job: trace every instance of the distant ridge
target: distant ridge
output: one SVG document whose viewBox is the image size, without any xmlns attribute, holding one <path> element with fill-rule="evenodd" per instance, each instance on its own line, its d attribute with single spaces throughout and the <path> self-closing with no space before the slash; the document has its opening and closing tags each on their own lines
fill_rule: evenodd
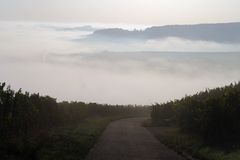
<svg viewBox="0 0 240 160">
<path fill-rule="evenodd" d="M 114 41 L 129 40 L 145 40 L 158 39 L 162 39 L 170 37 L 176 37 L 184 39 L 192 40 L 207 41 L 211 41 L 221 43 L 240 43 L 240 22 L 233 22 L 231 23 L 224 23 L 206 24 L 184 25 L 173 25 L 159 26 L 155 26 L 148 28 L 144 30 L 138 30 L 130 31 L 119 28 L 114 28 L 98 30 L 91 34 L 88 38 L 96 40 Z"/>
</svg>

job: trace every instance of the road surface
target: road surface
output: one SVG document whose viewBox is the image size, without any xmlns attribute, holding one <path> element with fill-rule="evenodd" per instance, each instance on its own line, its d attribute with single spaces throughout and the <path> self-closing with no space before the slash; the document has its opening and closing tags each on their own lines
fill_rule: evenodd
<svg viewBox="0 0 240 160">
<path fill-rule="evenodd" d="M 128 119 L 124 119 L 113 122 L 109 125 L 103 133 L 95 147 L 92 149 L 86 159 L 87 160 L 185 160 L 175 152 L 169 149 L 158 141 L 148 130 L 141 126 L 141 123 L 146 119 L 142 118 L 130 118 Z"/>
</svg>

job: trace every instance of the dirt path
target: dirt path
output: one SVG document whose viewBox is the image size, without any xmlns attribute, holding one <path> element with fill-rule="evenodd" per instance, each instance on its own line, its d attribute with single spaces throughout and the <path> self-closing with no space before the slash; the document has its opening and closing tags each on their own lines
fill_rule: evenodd
<svg viewBox="0 0 240 160">
<path fill-rule="evenodd" d="M 185 160 L 173 151 L 167 148 L 156 139 L 148 130 L 141 126 L 141 124 L 144 120 L 144 118 L 130 118 L 128 119 L 124 119 L 113 122 L 107 127 L 103 134 L 100 138 L 98 143 L 96 145 L 90 152 L 86 160 Z"/>
</svg>

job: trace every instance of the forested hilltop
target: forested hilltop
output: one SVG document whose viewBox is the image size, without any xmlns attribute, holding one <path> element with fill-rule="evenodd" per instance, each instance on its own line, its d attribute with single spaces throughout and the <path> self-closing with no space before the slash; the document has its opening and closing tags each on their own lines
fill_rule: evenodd
<svg viewBox="0 0 240 160">
<path fill-rule="evenodd" d="M 55 98 L 48 96 L 41 96 L 38 94 L 31 94 L 27 92 L 23 93 L 21 89 L 16 92 L 4 83 L 0 83 L 0 159 L 46 159 L 51 158 L 51 152 L 54 152 L 54 158 L 56 158 L 58 153 L 62 160 L 67 156 L 78 156 L 78 160 L 85 156 L 94 143 L 97 137 L 108 123 L 112 120 L 119 118 L 141 116 L 149 114 L 147 107 L 115 105 L 103 105 L 94 103 L 72 102 L 63 102 L 57 103 Z M 58 147 L 68 147 L 55 149 L 54 143 L 60 143 Z M 50 133 L 51 131 L 59 135 L 53 137 Z M 75 151 L 78 147 L 80 153 L 76 155 Z M 55 137 L 56 141 L 52 141 Z M 58 128 L 65 128 L 62 130 Z"/>
<path fill-rule="evenodd" d="M 131 31 L 118 28 L 113 28 L 97 30 L 92 34 L 87 37 L 89 39 L 101 41 L 117 41 L 122 40 L 123 42 L 127 40 L 133 40 L 135 41 L 159 39 L 164 39 L 170 37 L 176 37 L 181 39 L 185 39 L 195 41 L 207 41 L 221 43 L 239 43 L 240 41 L 239 34 L 240 36 L 239 26 L 240 28 L 240 22 L 235 22 L 233 23 L 226 23 L 206 24 L 184 25 L 175 25 L 159 26 L 155 26 L 148 28 L 144 30 L 135 30 Z"/>
</svg>

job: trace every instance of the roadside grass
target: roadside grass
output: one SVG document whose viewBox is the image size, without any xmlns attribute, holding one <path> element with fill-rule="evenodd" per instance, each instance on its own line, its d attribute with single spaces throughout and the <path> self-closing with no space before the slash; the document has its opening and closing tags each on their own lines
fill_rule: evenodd
<svg viewBox="0 0 240 160">
<path fill-rule="evenodd" d="M 102 117 L 90 117 L 79 123 L 74 125 L 55 128 L 51 128 L 48 132 L 41 131 L 38 135 L 34 135 L 30 137 L 26 137 L 26 141 L 22 139 L 14 139 L 12 143 L 5 147 L 5 149 L 1 149 L 1 151 L 6 150 L 2 154 L 0 151 L 0 158 L 4 160 L 82 160 L 85 158 L 89 151 L 94 145 L 103 131 L 106 127 L 111 121 L 119 119 L 124 117 L 108 116 Z"/>
<path fill-rule="evenodd" d="M 155 127 L 154 125 L 146 124 L 146 121 L 144 125 L 158 140 L 159 140 L 168 147 L 174 150 L 185 157 L 187 159 L 211 160 L 240 160 L 240 149 L 235 149 L 230 151 L 205 144 L 201 138 L 193 134 L 186 133 L 182 132 L 179 128 L 176 127 L 166 126 Z"/>
<path fill-rule="evenodd" d="M 95 118 L 90 118 L 85 120 L 81 123 L 75 126 L 74 126 L 59 128 L 51 132 L 43 141 L 43 145 L 39 151 L 37 153 L 37 159 L 44 160 L 80 160 L 84 159 L 88 152 L 93 146 L 103 131 L 110 121 L 111 121 L 115 118 L 109 117 L 93 117 Z"/>
</svg>

